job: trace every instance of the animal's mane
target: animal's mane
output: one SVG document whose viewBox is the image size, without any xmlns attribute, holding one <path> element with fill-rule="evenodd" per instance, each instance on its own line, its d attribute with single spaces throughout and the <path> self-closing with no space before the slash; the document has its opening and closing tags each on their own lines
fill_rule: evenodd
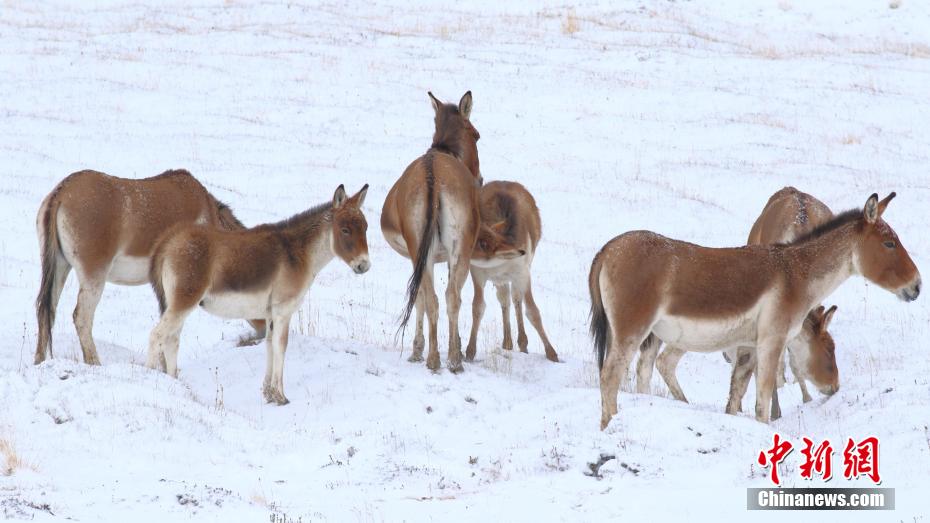
<svg viewBox="0 0 930 523">
<path fill-rule="evenodd" d="M 835 230 L 848 224 L 856 222 L 862 218 L 862 210 L 853 208 L 841 213 L 830 220 L 814 228 L 810 231 L 796 238 L 792 241 L 782 245 L 798 245 L 823 236 L 830 232 Z"/>
<path fill-rule="evenodd" d="M 462 147 L 459 138 L 459 134 L 463 130 L 463 126 L 454 121 L 453 115 L 461 118 L 459 110 L 454 104 L 444 104 L 442 108 L 436 115 L 436 128 L 430 150 L 434 150 L 448 153 L 456 157 L 461 159 L 463 155 Z"/>
<path fill-rule="evenodd" d="M 290 230 L 300 230 L 305 233 L 308 233 L 318 229 L 321 224 L 331 219 L 332 201 L 329 201 L 316 206 L 285 219 L 278 222 L 259 225 L 252 230 L 283 232 Z"/>
</svg>

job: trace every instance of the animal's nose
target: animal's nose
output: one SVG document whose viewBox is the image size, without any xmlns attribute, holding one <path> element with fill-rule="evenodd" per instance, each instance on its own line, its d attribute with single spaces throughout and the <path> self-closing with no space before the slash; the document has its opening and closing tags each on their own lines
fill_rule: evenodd
<svg viewBox="0 0 930 523">
<path fill-rule="evenodd" d="M 371 263 L 368 259 L 364 259 L 355 264 L 354 271 L 358 274 L 362 274 L 368 271 L 370 267 Z"/>
</svg>

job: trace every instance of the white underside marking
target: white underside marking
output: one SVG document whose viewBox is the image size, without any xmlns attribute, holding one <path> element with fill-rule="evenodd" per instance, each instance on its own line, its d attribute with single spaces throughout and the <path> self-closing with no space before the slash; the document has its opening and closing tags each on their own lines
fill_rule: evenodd
<svg viewBox="0 0 930 523">
<path fill-rule="evenodd" d="M 149 282 L 148 274 L 150 261 L 150 257 L 138 257 L 132 256 L 118 255 L 112 260 L 110 269 L 107 275 L 107 281 L 122 285 L 141 285 Z"/>
<path fill-rule="evenodd" d="M 202 308 L 214 315 L 230 319 L 263 319 L 269 317 L 269 297 L 268 290 L 258 292 L 249 293 L 237 292 L 229 292 L 206 295 L 202 301 Z"/>
</svg>

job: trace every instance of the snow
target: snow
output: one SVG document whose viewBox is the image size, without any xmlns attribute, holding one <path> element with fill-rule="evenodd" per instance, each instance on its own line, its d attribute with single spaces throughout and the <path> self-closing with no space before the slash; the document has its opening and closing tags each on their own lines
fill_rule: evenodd
<svg viewBox="0 0 930 523">
<path fill-rule="evenodd" d="M 620 394 L 618 415 L 606 432 L 599 431 L 600 399 L 592 345 L 587 335 L 587 273 L 592 256 L 612 236 L 638 228 L 709 246 L 740 245 L 771 193 L 788 184 L 813 194 L 837 211 L 862 206 L 870 193 L 899 193 L 885 215 L 920 268 L 930 260 L 926 228 L 930 62 L 930 3 L 865 1 L 723 0 L 716 2 L 589 2 L 573 7 L 532 2 L 311 4 L 185 3 L 4 4 L 0 9 L 0 288 L 0 334 L 0 443 L 0 466 L 0 507 L 5 518 L 93 521 L 233 521 L 560 520 L 785 518 L 781 513 L 745 512 L 745 488 L 770 485 L 755 458 L 777 432 L 792 440 L 880 437 L 882 486 L 896 488 L 896 512 L 790 513 L 801 520 L 922 520 L 930 510 L 930 358 L 926 357 L 930 307 L 924 297 L 908 305 L 858 277 L 847 282 L 825 303 L 840 305 L 832 326 L 843 387 L 835 396 L 803 404 L 795 384 L 781 391 L 783 418 L 766 427 L 748 415 L 724 415 L 730 366 L 718 355 L 687 354 L 678 371 L 691 405 L 673 401 L 655 372 L 652 395 Z M 96 315 L 94 332 L 103 367 L 84 366 L 70 316 L 77 290 L 73 276 L 65 289 L 54 332 L 56 359 L 37 367 L 31 364 L 36 334 L 33 304 L 40 276 L 33 220 L 41 200 L 62 177 L 86 167 L 125 177 L 148 177 L 170 168 L 188 168 L 247 225 L 279 220 L 326 200 L 341 182 L 351 193 L 370 182 L 367 204 L 372 270 L 359 277 L 337 259 L 322 272 L 293 322 L 284 381 L 291 404 L 281 408 L 261 402 L 265 347 L 234 347 L 247 325 L 194 312 L 182 331 L 179 380 L 141 367 L 158 308 L 149 288 L 108 285 Z M 428 147 L 433 125 L 427 90 L 451 102 L 471 88 L 484 178 L 520 181 L 534 194 L 542 212 L 543 238 L 534 261 L 533 285 L 547 331 L 564 363 L 549 364 L 532 329 L 528 355 L 500 351 L 501 319 L 491 292 L 480 334 L 478 360 L 458 376 L 407 363 L 411 333 L 400 344 L 394 335 L 411 264 L 388 247 L 377 226 L 381 202 L 405 166 Z M 787 486 L 822 486 L 799 478 L 797 450 L 781 470 Z M 597 479 L 582 474 L 601 453 L 617 454 Z M 466 284 L 460 330 L 470 326 L 471 284 Z M 838 477 L 826 486 L 870 486 Z M 751 412 L 753 385 L 743 407 Z"/>
</svg>

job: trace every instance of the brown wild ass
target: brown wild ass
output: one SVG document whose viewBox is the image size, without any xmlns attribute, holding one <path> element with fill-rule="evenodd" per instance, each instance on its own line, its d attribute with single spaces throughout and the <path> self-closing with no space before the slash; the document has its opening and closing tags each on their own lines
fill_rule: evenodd
<svg viewBox="0 0 930 523">
<path fill-rule="evenodd" d="M 477 146 L 480 135 L 470 121 L 472 96 L 469 90 L 461 99 L 458 105 L 444 104 L 428 92 L 435 114 L 435 130 L 431 147 L 421 156 L 411 163 L 390 190 L 385 200 L 381 216 L 381 229 L 388 243 L 395 251 L 412 260 L 413 272 L 407 287 L 407 300 L 400 327 L 405 329 L 415 305 L 417 320 L 411 362 L 422 361 L 424 348 L 423 315 L 425 310 L 429 320 L 429 352 L 426 364 L 430 370 L 438 370 L 440 363 L 437 332 L 438 302 L 434 288 L 433 267 L 435 263 L 448 262 L 449 278 L 445 294 L 449 327 L 448 367 L 453 373 L 463 370 L 458 320 L 461 301 L 460 293 L 468 274 L 473 249 L 481 227 L 478 193 L 481 182 Z"/>
<path fill-rule="evenodd" d="M 589 277 L 589 289 L 592 301 L 590 326 L 599 363 L 602 404 L 601 429 L 606 428 L 617 409 L 617 392 L 635 351 L 654 334 L 656 340 L 694 351 L 712 352 L 740 346 L 756 346 L 756 419 L 767 424 L 778 361 L 788 340 L 798 334 L 809 311 L 851 276 L 857 273 L 908 302 L 919 297 L 921 276 L 892 228 L 881 217 L 895 192 L 879 202 L 877 194 L 870 195 L 863 209 L 845 212 L 789 244 L 727 248 L 709 248 L 675 240 L 647 231 L 629 232 L 611 239 L 594 258 Z"/>
<path fill-rule="evenodd" d="M 177 359 L 180 332 L 186 317 L 199 305 L 212 314 L 227 318 L 264 318 L 268 326 L 266 371 L 262 389 L 265 401 L 283 405 L 288 403 L 283 386 L 283 368 L 290 319 L 319 272 L 337 255 L 359 275 L 370 268 L 366 235 L 367 223 L 361 209 L 368 185 L 349 199 L 340 184 L 332 200 L 280 222 L 238 231 L 223 231 L 195 225 L 179 226 L 167 232 L 157 244 L 151 267 L 151 282 L 159 303 L 161 318 L 151 334 L 146 366 L 160 369 L 177 378 Z"/>
<path fill-rule="evenodd" d="M 821 306 L 810 311 L 803 323 L 800 333 L 786 344 L 790 365 L 801 390 L 804 403 L 812 400 L 805 384 L 806 380 L 812 381 L 823 394 L 831 395 L 840 387 L 835 357 L 835 344 L 827 328 L 836 310 L 836 305 L 825 311 Z M 758 245 L 789 243 L 832 219 L 833 214 L 827 206 L 815 198 L 792 187 L 786 187 L 775 193 L 768 201 L 761 214 L 752 227 L 747 244 Z M 733 414 L 741 409 L 741 401 L 755 366 L 755 354 L 752 348 L 727 349 L 724 354 L 733 367 L 727 412 Z M 674 398 L 687 402 L 676 377 L 676 367 L 685 350 L 678 347 L 666 346 L 655 363 Z M 658 345 L 646 343 L 637 366 L 637 392 L 646 393 L 651 377 L 650 360 L 654 360 Z M 784 358 L 780 358 L 777 376 L 777 385 L 772 394 L 771 419 L 777 419 L 782 416 L 778 398 L 778 387 L 784 384 Z"/>
<path fill-rule="evenodd" d="M 229 207 L 216 199 L 186 170 L 173 170 L 145 179 L 124 179 L 89 170 L 69 174 L 43 200 L 37 216 L 37 226 L 42 264 L 42 278 L 36 304 L 38 331 L 35 364 L 41 363 L 52 350 L 52 328 L 59 299 L 70 271 L 74 267 L 79 283 L 79 292 L 73 316 L 85 363 L 100 364 L 92 334 L 94 315 L 106 282 L 124 285 L 140 285 L 148 282 L 150 260 L 157 238 L 170 227 L 185 223 L 197 223 L 229 230 L 243 229 L 243 225 L 234 217 Z M 264 324 L 261 320 L 251 322 L 261 338 L 264 334 Z"/>
<path fill-rule="evenodd" d="M 503 349 L 512 351 L 513 343 L 511 335 L 509 305 L 512 296 L 518 328 L 517 342 L 521 352 L 526 353 L 528 343 L 523 320 L 523 303 L 526 302 L 526 316 L 540 336 L 548 360 L 558 362 L 558 356 L 545 333 L 539 310 L 533 297 L 530 271 L 536 248 L 541 236 L 541 220 L 535 200 L 522 184 L 512 182 L 496 181 L 484 185 L 479 191 L 481 219 L 496 235 L 479 235 L 471 263 L 471 273 L 474 286 L 473 317 L 470 337 L 466 352 L 466 361 L 473 361 L 476 351 L 478 330 L 485 307 L 482 290 L 489 279 L 494 284 L 502 310 L 503 328 Z M 515 255 L 513 248 L 525 253 L 525 256 Z M 502 243 L 506 243 L 508 250 L 501 251 Z"/>
</svg>

